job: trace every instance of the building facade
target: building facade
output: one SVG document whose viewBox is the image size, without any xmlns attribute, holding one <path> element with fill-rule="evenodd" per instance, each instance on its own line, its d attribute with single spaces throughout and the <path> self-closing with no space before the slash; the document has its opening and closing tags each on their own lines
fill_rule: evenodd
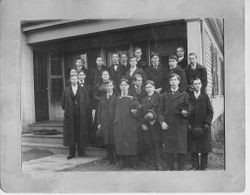
<svg viewBox="0 0 250 195">
<path fill-rule="evenodd" d="M 104 60 L 104 66 L 110 66 L 111 62 L 111 56 L 114 51 L 125 51 L 132 55 L 134 48 L 138 46 L 142 48 L 143 56 L 144 60 L 150 63 L 150 54 L 153 52 L 158 52 L 160 56 L 160 61 L 163 66 L 168 66 L 168 56 L 176 51 L 177 46 L 183 46 L 186 50 L 186 54 L 193 52 L 197 53 L 199 63 L 203 64 L 207 69 L 208 79 L 207 93 L 211 99 L 214 110 L 213 127 L 214 131 L 218 130 L 224 127 L 224 70 L 223 19 L 201 18 L 197 18 L 186 20 L 182 19 L 178 20 L 89 20 L 65 20 L 43 21 L 23 21 L 21 27 L 23 40 L 21 62 L 21 99 L 22 115 L 21 113 L 23 131 L 29 130 L 29 125 L 41 121 L 59 121 L 63 120 L 63 112 L 60 106 L 61 93 L 67 84 L 69 70 L 76 58 L 81 56 L 85 60 L 85 64 L 89 71 L 96 66 L 95 60 L 97 56 L 101 56 Z"/>
</svg>

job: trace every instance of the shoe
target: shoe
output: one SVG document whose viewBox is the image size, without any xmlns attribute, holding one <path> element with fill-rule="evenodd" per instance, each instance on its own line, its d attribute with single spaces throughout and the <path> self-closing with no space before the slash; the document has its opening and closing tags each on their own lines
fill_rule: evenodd
<svg viewBox="0 0 250 195">
<path fill-rule="evenodd" d="M 76 156 L 74 155 L 69 155 L 67 158 L 68 160 L 74 158 Z"/>
<path fill-rule="evenodd" d="M 88 157 L 88 155 L 84 152 L 79 154 L 78 153 L 78 157 Z"/>
</svg>

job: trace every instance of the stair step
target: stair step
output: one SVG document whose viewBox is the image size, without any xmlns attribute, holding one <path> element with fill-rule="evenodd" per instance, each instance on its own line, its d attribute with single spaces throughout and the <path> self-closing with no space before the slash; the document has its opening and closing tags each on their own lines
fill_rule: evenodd
<svg viewBox="0 0 250 195">
<path fill-rule="evenodd" d="M 39 122 L 29 125 L 30 131 L 46 130 L 52 130 L 54 129 L 60 132 L 64 131 L 63 130 L 63 121 L 42 121 L 44 122 Z"/>
<path fill-rule="evenodd" d="M 61 145 L 63 144 L 44 143 L 40 143 L 26 142 L 22 142 L 22 152 L 23 152 L 27 151 L 31 149 L 38 148 L 41 150 L 46 150 L 50 151 L 54 154 L 68 154 L 69 150 L 68 152 L 68 147 Z"/>
<path fill-rule="evenodd" d="M 28 134 L 22 134 L 22 141 L 23 143 L 27 142 L 34 143 L 42 143 L 46 144 L 44 143 L 51 144 L 61 144 L 62 146 L 63 142 L 63 136 L 62 134 L 54 135 L 35 135 L 31 133 L 26 133 Z"/>
</svg>

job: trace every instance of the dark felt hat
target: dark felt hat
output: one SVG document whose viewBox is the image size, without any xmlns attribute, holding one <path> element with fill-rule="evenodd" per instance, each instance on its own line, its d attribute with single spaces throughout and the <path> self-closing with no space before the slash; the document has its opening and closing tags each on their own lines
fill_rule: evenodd
<svg viewBox="0 0 250 195">
<path fill-rule="evenodd" d="M 156 113 L 152 110 L 147 110 L 144 116 L 144 120 L 148 121 L 148 122 L 156 120 Z"/>
<path fill-rule="evenodd" d="M 196 137 L 201 136 L 204 134 L 204 129 L 201 127 L 196 127 L 192 128 L 192 135 Z"/>
</svg>

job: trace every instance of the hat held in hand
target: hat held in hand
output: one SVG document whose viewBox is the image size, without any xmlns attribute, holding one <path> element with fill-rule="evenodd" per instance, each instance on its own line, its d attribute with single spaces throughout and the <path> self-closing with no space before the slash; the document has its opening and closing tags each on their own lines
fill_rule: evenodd
<svg viewBox="0 0 250 195">
<path fill-rule="evenodd" d="M 204 129 L 201 127 L 195 127 L 193 128 L 192 129 L 192 135 L 198 137 L 198 136 L 202 136 L 204 133 Z"/>
<path fill-rule="evenodd" d="M 147 110 L 144 116 L 144 120 L 148 121 L 148 122 L 156 120 L 156 113 L 152 110 Z"/>
</svg>

